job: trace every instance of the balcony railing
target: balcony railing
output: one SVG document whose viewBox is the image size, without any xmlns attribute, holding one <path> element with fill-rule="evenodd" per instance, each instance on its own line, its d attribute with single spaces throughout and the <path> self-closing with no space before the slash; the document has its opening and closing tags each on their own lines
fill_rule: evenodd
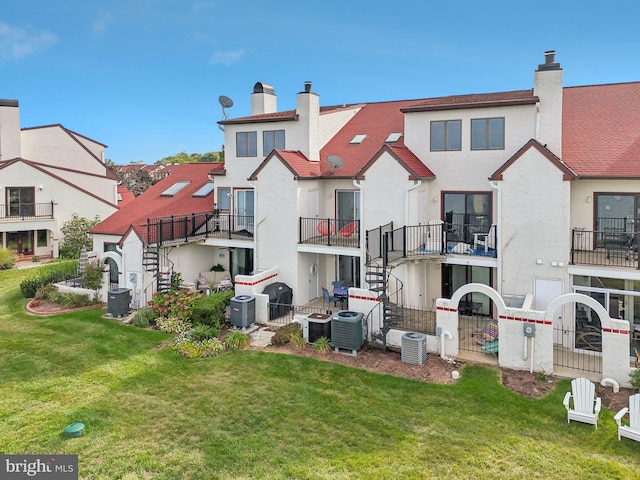
<svg viewBox="0 0 640 480">
<path fill-rule="evenodd" d="M 54 218 L 54 206 L 53 202 L 46 202 L 44 203 L 31 203 L 9 204 L 0 204 L 0 222 L 11 222 L 29 220 L 52 219 Z"/>
<path fill-rule="evenodd" d="M 360 243 L 360 224 L 359 220 L 349 220 L 326 218 L 301 218 L 299 220 L 299 243 L 306 244 L 347 247 L 359 247 Z"/>
<path fill-rule="evenodd" d="M 474 224 L 460 224 L 435 221 L 425 225 L 405 226 L 394 229 L 392 224 L 367 231 L 367 249 L 368 259 L 383 258 L 388 262 L 392 262 L 401 258 L 423 256 L 445 255 L 449 254 L 478 256 L 496 258 L 497 232 L 496 226 L 485 227 Z"/>
<path fill-rule="evenodd" d="M 631 268 L 639 269 L 638 254 L 640 243 L 640 234 L 632 231 L 628 232 L 624 230 L 608 230 L 592 231 L 576 228 L 572 230 L 571 263 L 577 265 L 588 265 Z"/>
<path fill-rule="evenodd" d="M 210 212 L 199 212 L 190 214 L 149 218 L 146 223 L 147 237 L 148 244 L 156 244 L 160 246 L 168 244 L 185 242 L 205 238 L 215 238 L 241 240 L 252 240 L 254 229 L 254 217 Z"/>
</svg>

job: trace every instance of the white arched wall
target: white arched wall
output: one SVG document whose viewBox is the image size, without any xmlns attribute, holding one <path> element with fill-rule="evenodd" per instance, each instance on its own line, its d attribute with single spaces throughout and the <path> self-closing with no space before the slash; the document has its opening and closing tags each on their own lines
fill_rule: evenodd
<svg viewBox="0 0 640 480">
<path fill-rule="evenodd" d="M 545 321 L 553 322 L 554 313 L 564 305 L 574 303 L 581 303 L 591 308 L 599 317 L 602 329 L 602 372 L 603 378 L 614 378 L 620 385 L 629 386 L 629 375 L 631 371 L 629 359 L 629 333 L 630 325 L 627 320 L 617 319 L 612 319 L 605 308 L 593 298 L 583 294 L 575 293 L 570 293 L 561 296 L 552 301 L 545 313 Z"/>
<path fill-rule="evenodd" d="M 496 305 L 499 327 L 499 355 L 498 360 L 500 367 L 541 372 L 548 374 L 553 373 L 553 318 L 556 310 L 567 304 L 582 303 L 594 310 L 601 320 L 603 349 L 602 354 L 603 378 L 613 378 L 622 386 L 629 386 L 629 375 L 631 371 L 629 360 L 629 322 L 625 320 L 611 319 L 607 311 L 594 299 L 582 294 L 572 293 L 563 295 L 554 300 L 544 312 L 523 308 L 513 308 L 507 307 L 500 295 L 493 288 L 480 284 L 467 284 L 458 289 L 450 299 L 436 299 L 436 323 L 438 332 L 441 337 L 440 348 L 444 348 L 447 356 L 457 357 L 459 352 L 458 323 L 458 306 L 461 299 L 469 293 L 478 292 L 487 295 Z M 535 336 L 531 338 L 524 337 L 524 325 L 535 325 Z"/>
</svg>

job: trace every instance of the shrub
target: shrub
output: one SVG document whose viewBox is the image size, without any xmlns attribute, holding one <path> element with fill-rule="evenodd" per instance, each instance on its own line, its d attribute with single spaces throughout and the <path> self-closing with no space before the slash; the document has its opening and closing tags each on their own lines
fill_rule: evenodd
<svg viewBox="0 0 640 480">
<path fill-rule="evenodd" d="M 154 320 L 158 329 L 166 333 L 181 333 L 192 329 L 191 322 L 180 319 L 176 317 L 158 317 Z"/>
<path fill-rule="evenodd" d="M 200 324 L 194 326 L 190 333 L 191 338 L 196 341 L 201 341 L 214 338 L 218 336 L 220 332 L 220 328 L 215 328 L 211 326 Z"/>
<path fill-rule="evenodd" d="M 640 369 L 636 369 L 634 373 L 630 374 L 630 383 L 633 388 L 637 391 L 640 391 Z"/>
<path fill-rule="evenodd" d="M 290 342 L 292 333 L 300 332 L 299 333 L 302 338 L 302 331 L 300 323 L 290 323 L 278 329 L 273 336 L 271 341 L 274 346 L 281 346 L 286 344 Z"/>
<path fill-rule="evenodd" d="M 55 290 L 50 292 L 48 299 L 56 303 L 64 306 L 77 308 L 96 304 L 98 302 L 94 299 L 90 299 L 87 295 L 75 293 L 67 292 L 61 292 L 56 288 Z"/>
<path fill-rule="evenodd" d="M 132 320 L 133 325 L 137 327 L 145 327 L 149 325 L 155 318 L 155 314 L 153 310 L 149 307 L 143 307 L 137 311 Z"/>
<path fill-rule="evenodd" d="M 196 301 L 191 308 L 190 319 L 193 324 L 199 324 L 208 325 L 220 329 L 225 323 L 225 315 L 226 307 L 228 306 L 233 295 L 232 291 L 227 292 L 213 293 L 211 295 L 203 297 Z"/>
<path fill-rule="evenodd" d="M 157 316 L 170 317 L 176 317 L 184 321 L 189 321 L 191 314 L 191 308 L 196 301 L 203 297 L 202 293 L 177 290 L 171 290 L 166 292 L 160 292 L 155 294 L 149 305 Z"/>
<path fill-rule="evenodd" d="M 54 270 L 46 271 L 46 270 L 27 278 L 22 281 L 20 285 L 22 295 L 26 298 L 33 298 L 36 294 L 37 290 L 42 286 L 58 282 L 63 280 L 65 276 L 64 272 Z"/>
<path fill-rule="evenodd" d="M 40 299 L 40 300 L 49 298 L 50 294 L 58 290 L 56 286 L 53 284 L 48 284 L 40 287 L 36 292 L 34 296 L 36 299 Z"/>
<path fill-rule="evenodd" d="M 94 290 L 98 290 L 102 283 L 102 278 L 104 266 L 103 262 L 90 262 L 85 266 L 85 270 L 83 278 L 83 287 Z"/>
<path fill-rule="evenodd" d="M 175 336 L 173 348 L 177 353 L 188 358 L 216 356 L 224 352 L 224 346 L 220 340 L 216 338 L 208 339 L 199 341 L 192 338 L 189 332 L 184 332 Z"/>
<path fill-rule="evenodd" d="M 305 346 L 305 341 L 303 337 L 302 332 L 300 329 L 297 330 L 289 334 L 289 339 L 292 344 L 297 348 L 301 348 Z"/>
<path fill-rule="evenodd" d="M 234 330 L 225 336 L 224 341 L 225 345 L 227 349 L 241 349 L 245 347 L 249 344 L 249 336 L 240 330 Z"/>
<path fill-rule="evenodd" d="M 332 342 L 331 344 L 330 340 L 325 337 L 319 337 L 313 344 L 313 346 L 319 353 L 324 354 L 328 353 L 333 347 Z"/>
<path fill-rule="evenodd" d="M 10 269 L 14 267 L 17 260 L 17 256 L 10 250 L 0 247 L 0 270 Z"/>
</svg>

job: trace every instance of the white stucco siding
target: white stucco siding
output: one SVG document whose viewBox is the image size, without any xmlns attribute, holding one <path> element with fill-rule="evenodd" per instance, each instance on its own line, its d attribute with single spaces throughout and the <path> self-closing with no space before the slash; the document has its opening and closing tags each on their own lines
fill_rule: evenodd
<svg viewBox="0 0 640 480">
<path fill-rule="evenodd" d="M 200 273 L 209 271 L 212 266 L 220 262 L 215 258 L 215 247 L 196 244 L 186 244 L 179 247 L 180 248 L 173 247 L 165 249 L 168 253 L 168 257 L 173 263 L 173 270 L 182 274 L 183 281 L 195 283 Z"/>
<path fill-rule="evenodd" d="M 529 140 L 535 136 L 535 105 L 526 105 L 513 107 L 469 109 L 429 112 L 410 113 L 405 115 L 405 144 L 437 175 L 432 191 L 447 190 L 487 190 L 487 178 L 511 157 Z M 471 119 L 505 117 L 505 148 L 498 150 L 471 150 Z M 461 151 L 430 152 L 430 137 L 431 121 L 461 120 Z"/>
<path fill-rule="evenodd" d="M 0 161 L 21 157 L 20 130 L 20 122 L 19 107 L 7 106 L 0 106 Z"/>
<path fill-rule="evenodd" d="M 261 171 L 258 178 L 256 200 L 259 206 L 258 211 L 258 217 L 255 222 L 257 244 L 256 261 L 254 268 L 264 270 L 275 267 L 279 268 L 281 281 L 285 282 L 294 290 L 294 294 L 298 295 L 300 288 L 298 281 L 296 246 L 298 241 L 298 201 L 299 193 L 298 182 L 291 181 L 291 172 L 279 161 L 275 160 L 268 163 Z"/>
<path fill-rule="evenodd" d="M 349 121 L 360 111 L 361 107 L 354 108 L 342 109 L 341 110 L 329 113 L 320 113 L 320 122 L 319 139 L 321 148 L 329 142 L 348 121 Z"/>
<path fill-rule="evenodd" d="M 539 102 L 540 118 L 539 123 L 540 127 L 538 140 L 559 157 L 562 158 L 562 103 L 563 99 L 562 74 L 562 69 L 555 70 L 536 71 L 534 77 L 534 95 L 539 96 Z"/>
<path fill-rule="evenodd" d="M 534 278 L 560 279 L 567 285 L 568 277 L 566 273 L 570 252 L 569 210 L 571 185 L 569 181 L 564 181 L 562 172 L 535 149 L 530 149 L 506 170 L 500 183 L 502 195 L 502 209 L 499 261 L 503 267 L 503 290 L 512 294 L 524 295 L 533 292 Z M 536 263 L 539 258 L 543 264 Z"/>
<path fill-rule="evenodd" d="M 393 221 L 395 227 L 405 225 L 405 217 L 407 198 L 407 190 L 413 186 L 415 182 L 408 180 L 409 172 L 386 152 L 365 172 L 365 179 L 361 183 L 363 187 L 363 193 L 365 200 L 366 211 L 363 216 L 364 226 L 362 231 L 375 228 Z M 417 216 L 417 206 L 413 210 Z"/>
<path fill-rule="evenodd" d="M 23 130 L 21 137 L 23 158 L 34 161 L 99 175 L 105 175 L 105 166 L 95 158 L 80 145 L 68 134 L 58 126 L 40 128 Z"/>
<path fill-rule="evenodd" d="M 92 176 L 86 175 L 81 172 L 72 172 L 43 166 L 44 169 L 59 177 L 63 178 L 67 181 L 94 194 L 110 203 L 117 204 L 117 195 L 116 180 L 104 177 Z"/>
</svg>

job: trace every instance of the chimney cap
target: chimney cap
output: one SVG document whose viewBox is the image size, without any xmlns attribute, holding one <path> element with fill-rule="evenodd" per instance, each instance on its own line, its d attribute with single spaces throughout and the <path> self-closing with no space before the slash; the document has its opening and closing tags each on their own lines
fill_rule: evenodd
<svg viewBox="0 0 640 480">
<path fill-rule="evenodd" d="M 270 85 L 262 82 L 256 82 L 253 89 L 253 93 L 254 93 L 258 94 L 263 93 L 274 95 L 275 93 L 274 87 Z"/>
<path fill-rule="evenodd" d="M 305 81 L 304 84 L 304 92 L 306 93 L 310 93 L 312 88 L 312 82 L 310 81 Z"/>
<path fill-rule="evenodd" d="M 556 54 L 555 50 L 548 50 L 544 52 L 545 58 L 545 63 L 538 65 L 538 71 L 549 70 L 560 70 L 560 64 L 555 62 L 555 54 Z"/>
</svg>

